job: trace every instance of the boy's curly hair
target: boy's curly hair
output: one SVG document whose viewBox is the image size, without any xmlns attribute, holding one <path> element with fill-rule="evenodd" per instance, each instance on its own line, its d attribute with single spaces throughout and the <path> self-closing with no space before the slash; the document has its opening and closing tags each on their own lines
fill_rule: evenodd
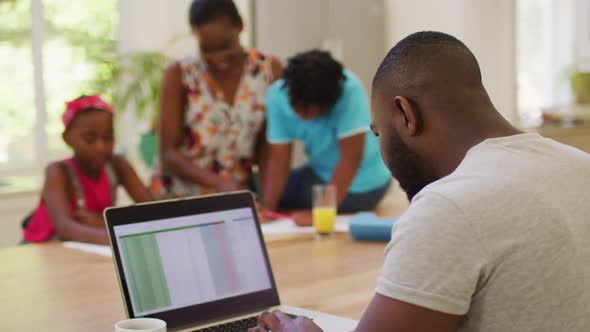
<svg viewBox="0 0 590 332">
<path fill-rule="evenodd" d="M 288 90 L 291 105 L 301 105 L 305 106 L 314 105 L 329 109 L 336 103 L 342 92 L 342 82 L 345 78 L 342 64 L 332 58 L 329 52 L 317 50 L 310 50 L 296 55 L 288 60 L 288 63 L 283 73 L 284 85 Z"/>
</svg>

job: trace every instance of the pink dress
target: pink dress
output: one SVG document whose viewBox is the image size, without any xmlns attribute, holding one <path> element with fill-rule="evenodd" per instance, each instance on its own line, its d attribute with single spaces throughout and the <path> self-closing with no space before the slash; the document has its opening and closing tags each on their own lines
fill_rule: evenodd
<svg viewBox="0 0 590 332">
<path fill-rule="evenodd" d="M 72 159 L 67 159 L 64 162 L 70 165 L 73 169 L 77 177 L 84 194 L 84 205 L 86 211 L 95 213 L 102 214 L 105 209 L 113 205 L 112 188 L 107 172 L 104 168 L 97 180 L 94 180 L 88 177 L 77 167 Z M 53 223 L 43 200 L 41 199 L 28 224 L 24 231 L 24 239 L 28 242 L 42 242 L 50 240 L 55 237 L 56 233 Z M 76 193 L 75 189 L 70 204 L 71 211 L 76 211 L 78 208 Z"/>
</svg>

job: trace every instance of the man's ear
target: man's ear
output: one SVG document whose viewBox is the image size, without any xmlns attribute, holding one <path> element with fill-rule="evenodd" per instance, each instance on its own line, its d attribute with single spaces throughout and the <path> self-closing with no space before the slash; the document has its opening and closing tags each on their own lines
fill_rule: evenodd
<svg viewBox="0 0 590 332">
<path fill-rule="evenodd" d="M 394 99 L 394 119 L 398 132 L 405 132 L 409 136 L 415 136 L 419 134 L 422 126 L 422 122 L 419 109 L 415 103 L 405 97 L 401 96 L 396 96 Z"/>
</svg>

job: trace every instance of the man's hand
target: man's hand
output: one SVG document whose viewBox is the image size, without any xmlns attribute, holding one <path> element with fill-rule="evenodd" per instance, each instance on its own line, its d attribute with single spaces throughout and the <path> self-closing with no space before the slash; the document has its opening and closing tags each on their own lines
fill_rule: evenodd
<svg viewBox="0 0 590 332">
<path fill-rule="evenodd" d="M 262 313 L 258 318 L 258 326 L 254 328 L 249 329 L 248 332 L 265 332 L 269 330 L 273 332 L 323 332 L 321 328 L 308 318 L 300 316 L 294 319 L 292 319 L 280 311 L 277 310 L 271 313 L 267 312 Z"/>
<path fill-rule="evenodd" d="M 313 224 L 313 220 L 311 211 L 307 210 L 305 211 L 299 211 L 292 214 L 292 217 L 297 226 L 312 226 Z"/>
</svg>

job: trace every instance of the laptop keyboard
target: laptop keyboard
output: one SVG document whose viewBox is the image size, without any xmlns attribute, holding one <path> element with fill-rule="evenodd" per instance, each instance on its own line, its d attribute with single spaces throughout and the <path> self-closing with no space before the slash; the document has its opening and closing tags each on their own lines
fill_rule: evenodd
<svg viewBox="0 0 590 332">
<path fill-rule="evenodd" d="M 193 331 L 194 332 L 246 332 L 250 328 L 257 326 L 257 316 L 254 316 L 243 319 L 223 324 L 205 328 Z"/>
</svg>

